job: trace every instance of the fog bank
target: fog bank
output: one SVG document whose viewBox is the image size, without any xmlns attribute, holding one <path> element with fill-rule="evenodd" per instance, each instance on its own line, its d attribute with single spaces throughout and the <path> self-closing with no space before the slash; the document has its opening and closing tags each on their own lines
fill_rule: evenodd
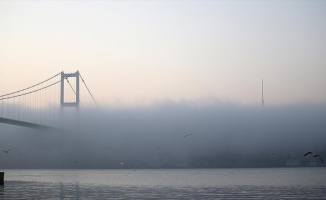
<svg viewBox="0 0 326 200">
<path fill-rule="evenodd" d="M 67 132 L 49 132 L 4 124 L 0 124 L 0 142 L 1 150 L 12 149 L 8 153 L 0 152 L 0 168 L 161 168 L 196 167 L 283 167 L 288 159 L 301 159 L 303 164 L 308 164 L 312 158 L 303 157 L 304 152 L 311 151 L 324 155 L 326 161 L 326 109 L 326 105 L 245 106 L 232 104 L 218 103 L 202 106 L 189 102 L 163 102 L 148 106 L 141 106 L 129 108 L 119 108 L 105 107 L 86 109 L 81 107 L 79 120 L 75 118 L 74 109 L 65 113 L 64 125 Z"/>
</svg>

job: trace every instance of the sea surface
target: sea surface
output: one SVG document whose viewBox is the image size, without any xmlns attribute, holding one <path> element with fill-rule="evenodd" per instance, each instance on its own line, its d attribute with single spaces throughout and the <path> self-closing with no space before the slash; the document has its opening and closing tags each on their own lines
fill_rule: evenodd
<svg viewBox="0 0 326 200">
<path fill-rule="evenodd" d="M 320 167 L 316 168 L 273 168 L 239 169 L 145 169 L 141 170 L 121 169 L 115 170 L 111 169 L 105 170 L 5 170 L 0 170 L 5 172 L 5 179 L 4 186 L 0 188 L 0 199 L 326 199 L 326 167 Z"/>
</svg>

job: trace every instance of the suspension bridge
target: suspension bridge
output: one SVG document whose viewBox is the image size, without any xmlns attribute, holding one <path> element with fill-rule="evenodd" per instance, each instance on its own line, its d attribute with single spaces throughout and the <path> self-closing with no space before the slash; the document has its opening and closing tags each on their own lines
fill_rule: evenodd
<svg viewBox="0 0 326 200">
<path fill-rule="evenodd" d="M 8 124 L 36 129 L 49 130 L 63 130 L 64 109 L 68 107 L 75 107 L 76 117 L 78 117 L 80 105 L 83 105 L 80 99 L 80 88 L 79 84 L 81 79 L 90 96 L 96 105 L 97 104 L 85 81 L 78 70 L 74 73 L 67 73 L 61 72 L 41 82 L 17 91 L 6 94 L 0 96 L 1 105 L 0 116 L 0 123 Z"/>
</svg>

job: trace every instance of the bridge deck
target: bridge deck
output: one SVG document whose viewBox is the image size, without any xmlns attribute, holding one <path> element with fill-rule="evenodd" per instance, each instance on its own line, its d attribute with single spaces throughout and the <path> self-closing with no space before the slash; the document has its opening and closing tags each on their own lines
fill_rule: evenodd
<svg viewBox="0 0 326 200">
<path fill-rule="evenodd" d="M 61 129 L 49 126 L 38 124 L 22 121 L 12 119 L 4 118 L 0 117 L 0 123 L 2 123 L 14 125 L 25 127 L 36 129 L 44 130 L 55 131 L 64 131 Z"/>
</svg>

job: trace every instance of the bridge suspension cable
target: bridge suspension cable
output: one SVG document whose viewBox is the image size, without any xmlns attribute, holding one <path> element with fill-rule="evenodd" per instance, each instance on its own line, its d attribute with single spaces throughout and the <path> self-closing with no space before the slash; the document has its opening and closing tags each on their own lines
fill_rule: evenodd
<svg viewBox="0 0 326 200">
<path fill-rule="evenodd" d="M 42 90 L 54 85 L 62 81 L 58 81 L 54 83 L 41 88 L 36 90 L 34 90 L 30 92 L 25 93 L 14 96 L 7 97 L 5 98 L 1 98 L 0 100 L 10 99 L 13 98 L 18 97 L 29 94 Z M 21 91 L 23 91 L 22 89 Z M 4 94 L 3 96 L 5 96 Z"/>
<path fill-rule="evenodd" d="M 2 97 L 14 94 L 20 92 L 24 91 L 31 88 L 35 87 L 43 83 L 52 79 L 61 74 L 61 72 L 59 73 L 54 76 L 39 83 L 34 85 L 21 90 L 10 93 L 3 95 L 0 96 L 1 97 Z M 0 100 L 2 100 L 1 98 Z"/>
<path fill-rule="evenodd" d="M 89 93 L 97 106 L 98 106 L 98 105 L 90 91 L 85 82 L 81 75 L 82 74 L 79 74 L 82 80 L 82 81 L 86 87 Z"/>
<path fill-rule="evenodd" d="M 55 100 L 57 95 L 57 89 L 56 85 L 62 81 L 57 79 L 61 73 L 61 72 L 43 81 L 31 86 L 17 91 L 2 95 L 0 95 L 1 108 L 0 117 L 0 123 L 4 123 L 23 126 L 43 128 L 48 127 L 56 127 L 60 124 L 59 117 L 60 117 L 58 108 L 57 110 L 55 104 L 57 104 Z"/>
</svg>

